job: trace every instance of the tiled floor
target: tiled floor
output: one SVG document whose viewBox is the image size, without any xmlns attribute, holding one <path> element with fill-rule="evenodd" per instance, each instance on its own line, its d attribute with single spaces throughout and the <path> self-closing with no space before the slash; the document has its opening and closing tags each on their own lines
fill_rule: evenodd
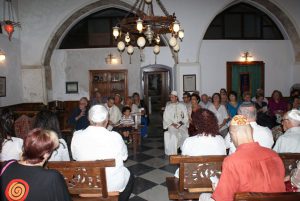
<svg viewBox="0 0 300 201">
<path fill-rule="evenodd" d="M 168 201 L 167 189 L 165 185 L 166 177 L 173 175 L 177 167 L 169 165 L 168 158 L 164 156 L 163 141 L 163 137 L 159 136 L 151 137 L 151 136 L 144 140 L 138 152 L 135 156 L 129 147 L 129 155 L 128 159 L 124 165 L 135 175 L 135 181 L 133 193 L 131 196 L 130 201 L 141 201 L 145 200 L 152 201 Z"/>
<path fill-rule="evenodd" d="M 151 115 L 151 121 L 148 134 L 148 138 L 142 140 L 142 144 L 139 148 L 137 153 L 138 154 L 134 155 L 132 150 L 129 146 L 129 155 L 128 159 L 124 165 L 135 175 L 135 182 L 133 192 L 131 196 L 130 201 L 169 201 L 168 196 L 167 190 L 165 182 L 167 176 L 172 176 L 177 168 L 176 166 L 169 165 L 168 157 L 164 155 L 163 135 L 162 124 L 162 118 L 159 114 L 155 115 Z"/>
</svg>

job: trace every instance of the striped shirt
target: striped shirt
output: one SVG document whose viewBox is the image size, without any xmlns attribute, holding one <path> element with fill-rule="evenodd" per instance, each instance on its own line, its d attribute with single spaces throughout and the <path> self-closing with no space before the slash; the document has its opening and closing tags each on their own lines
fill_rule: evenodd
<svg viewBox="0 0 300 201">
<path fill-rule="evenodd" d="M 123 115 L 120 121 L 120 124 L 123 125 L 127 126 L 134 125 L 134 121 L 132 117 L 132 116 L 125 117 L 127 116 Z"/>
</svg>

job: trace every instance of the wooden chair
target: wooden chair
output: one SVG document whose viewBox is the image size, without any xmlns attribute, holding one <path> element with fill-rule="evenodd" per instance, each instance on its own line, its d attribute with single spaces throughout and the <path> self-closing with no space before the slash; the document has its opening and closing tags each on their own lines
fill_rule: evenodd
<svg viewBox="0 0 300 201">
<path fill-rule="evenodd" d="M 300 199 L 300 192 L 295 193 L 295 192 L 274 193 L 259 193 L 248 192 L 244 193 L 239 193 L 235 194 L 235 197 L 234 201 L 299 201 Z"/>
<path fill-rule="evenodd" d="M 91 161 L 82 161 L 60 162 L 48 162 L 47 167 L 50 169 L 55 169 L 59 171 L 63 175 L 73 200 L 76 201 L 76 200 L 101 201 L 105 200 L 106 201 L 117 201 L 118 199 L 119 192 L 107 192 L 107 184 L 105 170 L 106 167 L 115 167 L 115 159 L 107 159 L 109 160 Z"/>
<path fill-rule="evenodd" d="M 212 192 L 212 188 L 210 178 L 212 176 L 216 176 L 220 177 L 221 171 L 222 162 L 226 156 L 196 156 L 198 157 L 188 156 L 174 155 L 170 157 L 170 164 L 179 165 L 179 179 L 175 177 L 167 177 L 166 182 L 168 190 L 168 195 L 170 200 L 198 199 L 199 199 L 200 193 L 205 192 Z"/>
<path fill-rule="evenodd" d="M 286 175 L 290 175 L 291 170 L 296 168 L 297 166 L 297 164 L 300 160 L 300 153 L 280 153 L 279 155 L 281 158 L 284 164 L 285 168 L 285 173 Z"/>
</svg>

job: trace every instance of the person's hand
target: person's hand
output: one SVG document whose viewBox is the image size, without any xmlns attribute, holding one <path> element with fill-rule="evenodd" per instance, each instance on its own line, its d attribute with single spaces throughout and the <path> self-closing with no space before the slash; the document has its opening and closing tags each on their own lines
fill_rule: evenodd
<svg viewBox="0 0 300 201">
<path fill-rule="evenodd" d="M 178 128 L 178 124 L 174 123 L 171 124 L 171 125 L 176 128 Z"/>
</svg>

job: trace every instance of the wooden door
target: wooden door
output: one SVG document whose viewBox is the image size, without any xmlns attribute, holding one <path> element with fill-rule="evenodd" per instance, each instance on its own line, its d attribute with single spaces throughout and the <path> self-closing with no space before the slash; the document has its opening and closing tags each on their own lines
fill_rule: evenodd
<svg viewBox="0 0 300 201">
<path fill-rule="evenodd" d="M 165 105 L 168 100 L 169 88 L 169 72 L 167 71 L 154 71 L 152 72 L 145 72 L 143 73 L 144 81 L 144 92 L 146 103 L 151 111 L 153 112 L 157 112 L 161 111 L 161 108 L 165 106 Z"/>
</svg>

